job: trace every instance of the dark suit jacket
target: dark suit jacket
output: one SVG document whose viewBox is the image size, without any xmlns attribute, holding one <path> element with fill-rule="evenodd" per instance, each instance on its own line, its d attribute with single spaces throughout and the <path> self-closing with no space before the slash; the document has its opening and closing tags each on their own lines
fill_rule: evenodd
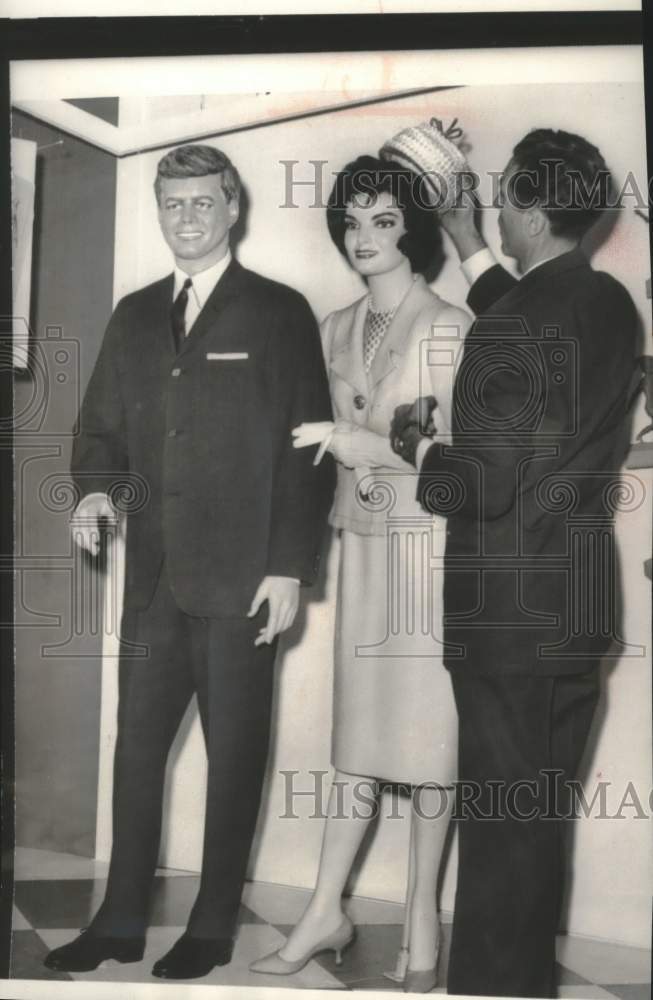
<svg viewBox="0 0 653 1000">
<path fill-rule="evenodd" d="M 131 504 L 127 529 L 125 608 L 142 609 L 148 606 L 164 556 L 173 593 L 182 610 L 201 617 L 245 616 L 260 581 L 267 575 L 285 575 L 312 582 L 317 570 L 320 539 L 332 498 L 335 475 L 331 458 L 316 468 L 312 464 L 314 449 L 292 449 L 291 428 L 304 421 L 331 419 L 331 408 L 318 331 L 309 305 L 298 292 L 256 274 L 232 260 L 196 320 L 179 355 L 175 355 L 170 324 L 173 282 L 171 275 L 123 298 L 113 313 L 83 402 L 71 468 L 81 494 L 115 489 L 126 473 L 137 476 L 146 497 Z"/>
<path fill-rule="evenodd" d="M 617 626 L 615 611 L 616 580 L 611 518 L 615 500 L 614 486 L 627 449 L 627 405 L 634 369 L 637 313 L 628 292 L 608 274 L 594 271 L 579 248 L 539 266 L 518 282 L 498 265 L 480 277 L 470 291 L 468 302 L 478 317 L 468 335 L 455 386 L 453 417 L 453 447 L 435 444 L 425 454 L 417 495 L 425 509 L 449 515 L 445 578 L 445 661 L 448 667 L 489 673 L 556 674 L 585 671 L 595 665 L 609 646 Z"/>
</svg>

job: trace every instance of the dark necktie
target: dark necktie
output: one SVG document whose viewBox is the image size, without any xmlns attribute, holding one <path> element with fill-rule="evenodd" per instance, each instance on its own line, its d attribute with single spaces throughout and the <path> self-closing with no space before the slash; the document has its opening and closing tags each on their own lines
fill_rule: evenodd
<svg viewBox="0 0 653 1000">
<path fill-rule="evenodd" d="M 192 278 L 186 278 L 183 285 L 172 306 L 171 311 L 171 323 L 176 352 L 179 353 L 184 342 L 186 331 L 185 314 L 188 301 L 188 290 L 192 285 Z"/>
</svg>

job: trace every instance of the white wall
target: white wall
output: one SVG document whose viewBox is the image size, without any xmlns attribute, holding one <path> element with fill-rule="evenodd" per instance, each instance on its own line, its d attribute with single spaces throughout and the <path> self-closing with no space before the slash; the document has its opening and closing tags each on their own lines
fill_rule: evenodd
<svg viewBox="0 0 653 1000">
<path fill-rule="evenodd" d="M 327 174 L 362 152 L 376 152 L 382 142 L 400 128 L 436 115 L 441 118 L 458 116 L 473 146 L 468 157 L 478 171 L 502 168 L 514 144 L 531 126 L 553 126 L 580 132 L 599 145 L 618 179 L 632 170 L 644 188 L 646 175 L 643 100 L 641 89 L 633 85 L 545 85 L 534 87 L 470 87 L 359 108 L 225 136 L 216 141 L 239 167 L 252 202 L 248 232 L 239 249 L 240 260 L 247 266 L 295 286 L 305 294 L 319 318 L 364 292 L 329 240 L 323 210 L 309 207 L 313 196 L 307 187 L 295 191 L 296 208 L 281 208 L 285 200 L 283 160 L 297 160 L 296 177 L 311 177 L 310 160 L 325 160 L 325 198 L 330 186 Z M 339 545 L 335 541 L 329 552 L 323 593 L 307 605 L 305 623 L 290 636 L 279 664 L 275 735 L 268 785 L 251 872 L 253 878 L 301 886 L 314 884 L 323 823 L 308 817 L 307 799 L 296 804 L 303 820 L 280 819 L 285 807 L 283 769 L 298 769 L 297 787 L 310 787 L 310 770 L 327 770 L 329 763 L 333 613 Z M 635 513 L 618 517 L 626 595 L 624 635 L 629 642 L 647 647 L 647 656 L 622 659 L 606 679 L 606 714 L 588 763 L 589 773 L 613 782 L 609 800 L 617 809 L 625 782 L 633 781 L 645 806 L 650 788 L 650 590 L 642 571 L 642 560 L 650 548 L 651 519 L 649 503 Z M 650 829 L 645 820 L 630 818 L 619 820 L 581 820 L 576 833 L 575 874 L 567 924 L 570 931 L 647 947 L 649 941 Z M 151 186 L 159 153 L 124 160 L 119 172 L 115 278 L 116 298 L 170 270 L 169 254 L 158 231 Z M 176 762 L 169 789 L 170 807 L 163 857 L 171 867 L 197 869 L 200 857 L 204 763 L 197 721 L 176 748 Z M 649 274 L 647 227 L 633 214 L 631 201 L 607 241 L 594 256 L 593 265 L 610 271 L 628 287 L 648 327 L 650 311 L 643 285 Z M 388 820 L 383 823 L 353 886 L 358 893 L 396 900 L 404 898 L 407 824 Z M 109 761 L 115 722 L 115 692 L 108 663 L 103 711 L 103 787 L 99 806 L 98 855 L 106 857 L 110 841 Z M 452 252 L 435 286 L 444 297 L 463 305 L 467 289 Z M 442 896 L 443 909 L 452 910 L 455 881 L 455 850 L 449 860 Z M 485 212 L 485 234 L 498 252 L 495 212 Z M 642 476 L 650 496 L 650 477 Z M 646 419 L 640 407 L 638 426 Z"/>
</svg>

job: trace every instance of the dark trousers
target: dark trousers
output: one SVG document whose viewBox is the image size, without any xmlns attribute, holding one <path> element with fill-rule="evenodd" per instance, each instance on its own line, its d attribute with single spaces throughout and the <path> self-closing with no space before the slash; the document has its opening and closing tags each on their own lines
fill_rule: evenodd
<svg viewBox="0 0 653 1000">
<path fill-rule="evenodd" d="M 114 766 L 113 813 L 113 843 L 106 895 L 92 926 L 95 933 L 119 936 L 142 935 L 148 922 L 153 880 L 159 851 L 165 771 L 169 750 L 192 695 L 196 693 L 208 760 L 203 860 L 199 892 L 189 917 L 188 930 L 194 937 L 209 939 L 233 937 L 250 848 L 257 819 L 268 748 L 275 645 L 253 646 L 261 624 L 261 614 L 254 619 L 199 619 L 183 613 L 173 600 L 164 567 L 151 606 L 144 612 L 124 612 L 121 638 L 150 648 L 146 659 L 129 659 L 125 645 L 119 668 L 118 730 Z"/>
<path fill-rule="evenodd" d="M 460 671 L 451 674 L 460 723 L 458 805 L 459 863 L 447 991 L 458 994 L 554 997 L 555 939 L 560 911 L 564 874 L 564 833 L 571 820 L 559 818 L 570 813 L 570 795 L 561 794 L 556 802 L 550 793 L 555 779 L 558 787 L 577 773 L 598 698 L 598 672 L 560 677 L 521 677 L 469 676 Z M 542 776 L 542 770 L 563 772 L 557 778 Z"/>
</svg>

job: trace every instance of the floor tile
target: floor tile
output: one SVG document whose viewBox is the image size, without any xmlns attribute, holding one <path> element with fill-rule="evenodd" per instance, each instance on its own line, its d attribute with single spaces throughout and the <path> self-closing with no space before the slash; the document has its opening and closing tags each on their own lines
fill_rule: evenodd
<svg viewBox="0 0 653 1000">
<path fill-rule="evenodd" d="M 14 904 L 12 911 L 12 931 L 25 930 L 29 930 L 33 929 L 29 922 L 18 908 Z"/>
<path fill-rule="evenodd" d="M 644 984 L 605 984 L 604 988 L 621 1000 L 651 1000 L 651 982 Z"/>
<path fill-rule="evenodd" d="M 17 847 L 14 853 L 14 881 L 24 880 L 51 879 L 56 880 L 106 878 L 109 863 L 75 855 L 31 848 Z"/>
<path fill-rule="evenodd" d="M 106 880 L 72 879 L 22 881 L 15 883 L 15 901 L 30 926 L 39 929 L 45 927 L 50 929 L 61 928 L 76 930 L 88 924 L 102 901 L 106 887 Z M 151 926 L 184 926 L 198 892 L 199 876 L 192 876 L 169 878 L 160 875 L 154 878 Z M 249 924 L 262 922 L 262 918 L 245 906 L 241 906 L 238 922 Z"/>
<path fill-rule="evenodd" d="M 301 917 L 312 895 L 312 890 L 302 889 L 266 883 L 246 883 L 243 894 L 243 900 L 252 910 L 271 923 L 281 925 L 295 925 Z M 355 923 L 382 924 L 397 924 L 403 922 L 404 908 L 402 904 L 353 896 L 344 899 L 344 909 Z"/>
<path fill-rule="evenodd" d="M 604 988 L 590 983 L 580 986 L 566 986 L 560 987 L 558 995 L 561 1000 L 615 1000 L 614 995 Z"/>
<path fill-rule="evenodd" d="M 644 949 L 631 948 L 603 941 L 567 936 L 562 936 L 557 939 L 557 957 L 559 962 L 568 969 L 593 982 L 604 983 L 611 982 L 627 984 L 641 984 L 650 983 L 651 975 L 651 952 Z"/>
<path fill-rule="evenodd" d="M 363 898 L 363 897 L 352 896 L 345 900 L 345 910 L 355 924 L 402 924 L 404 919 L 404 905 L 387 901 Z"/>
<path fill-rule="evenodd" d="M 191 875 L 184 877 L 177 877 L 169 879 L 163 876 L 157 876 L 154 880 L 152 910 L 150 922 L 150 926 L 185 926 L 199 889 L 199 875 Z M 254 912 L 247 905 L 241 905 L 238 921 L 239 924 L 253 924 L 265 922 L 263 918 Z"/>
<path fill-rule="evenodd" d="M 106 879 L 109 865 L 107 861 L 100 861 L 71 854 L 17 846 L 14 853 L 14 880 L 54 879 L 58 880 L 94 878 Z M 171 877 L 194 875 L 198 873 L 166 868 L 159 868 L 156 873 Z"/>
<path fill-rule="evenodd" d="M 70 981 L 72 977 L 66 973 L 49 970 L 42 964 L 50 948 L 34 930 L 16 930 L 12 935 L 10 969 L 10 978 L 18 979 Z"/>
<path fill-rule="evenodd" d="M 242 898 L 247 907 L 269 923 L 292 926 L 299 921 L 313 893 L 309 890 L 277 885 L 269 883 L 257 883 L 249 882 L 245 884 Z"/>
<path fill-rule="evenodd" d="M 374 977 L 370 978 L 352 981 L 347 983 L 347 988 L 351 991 L 360 991 L 391 992 L 395 994 L 403 992 L 402 984 L 395 983 L 383 977 Z"/>
<path fill-rule="evenodd" d="M 16 881 L 15 886 L 15 904 L 35 929 L 45 928 L 78 929 L 87 925 L 102 900 L 106 882 L 98 880 L 69 878 L 62 880 L 50 880 Z"/>
<path fill-rule="evenodd" d="M 584 985 L 590 982 L 584 977 L 563 966 L 559 963 L 556 963 L 556 980 L 559 986 L 571 986 Z"/>
</svg>

